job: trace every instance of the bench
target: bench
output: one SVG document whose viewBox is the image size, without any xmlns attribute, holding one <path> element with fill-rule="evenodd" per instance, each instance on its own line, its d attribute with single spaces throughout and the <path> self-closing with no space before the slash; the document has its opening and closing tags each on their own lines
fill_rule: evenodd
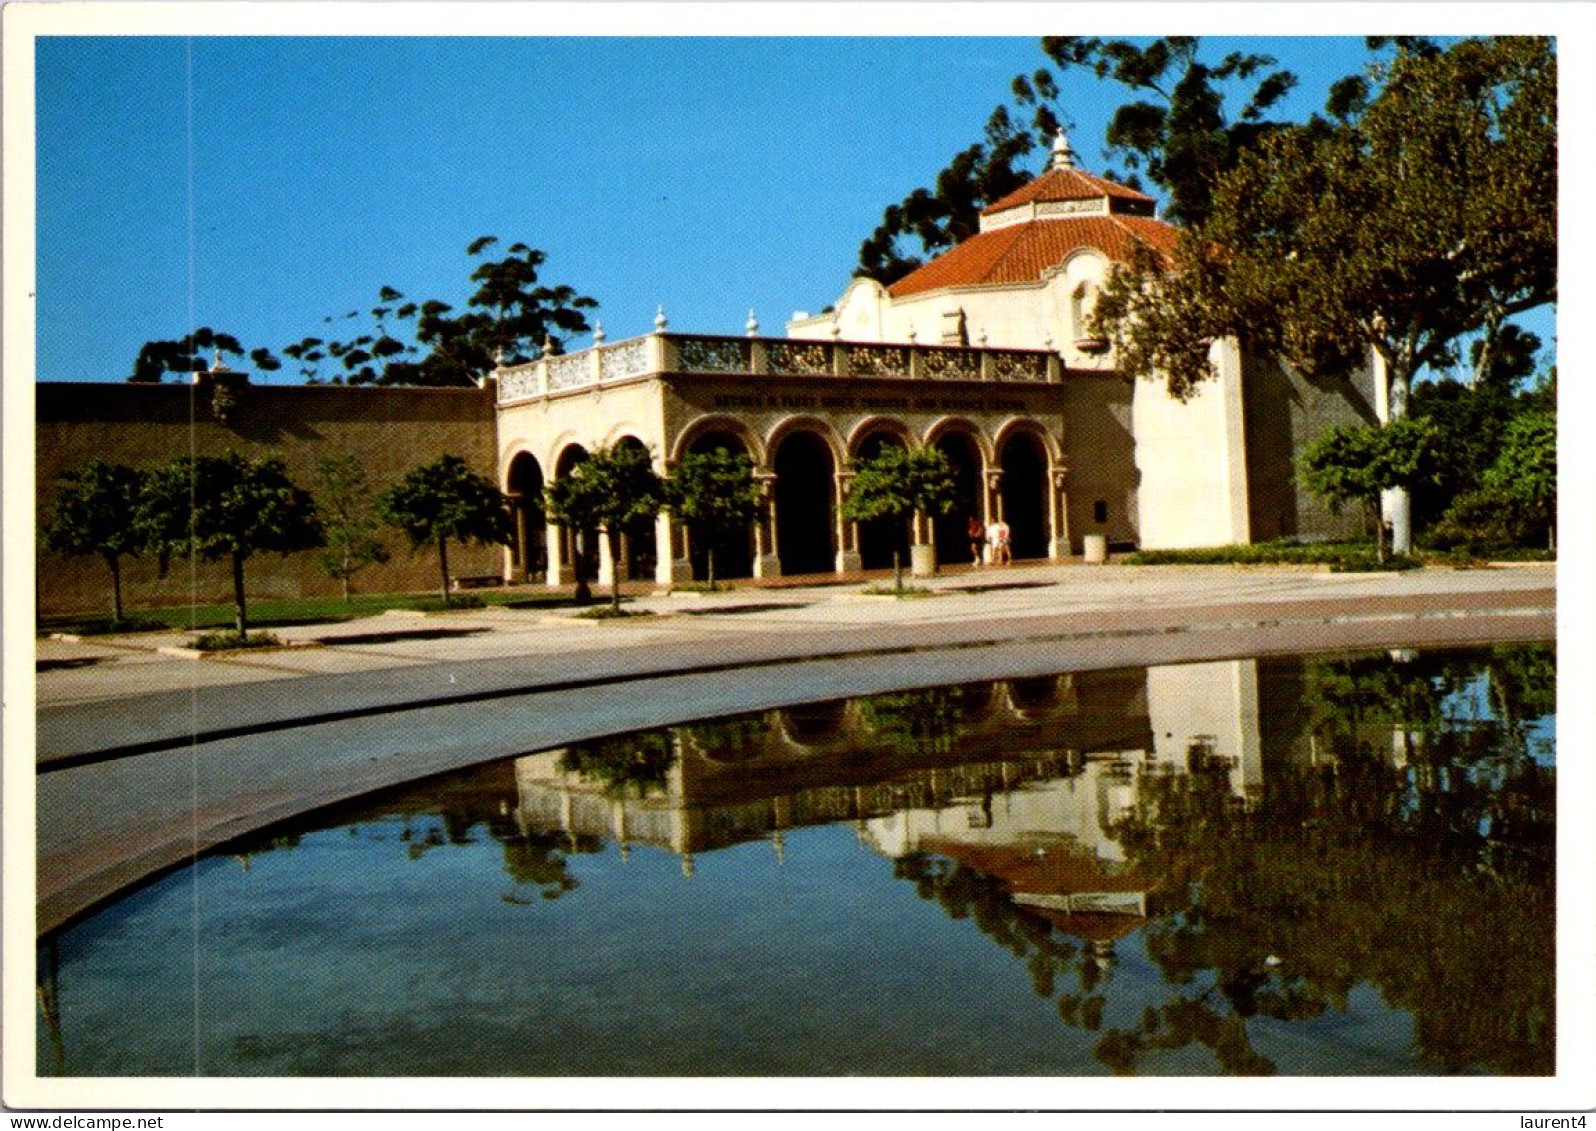
<svg viewBox="0 0 1596 1131">
<path fill-rule="evenodd" d="M 478 588 L 497 587 L 505 584 L 503 577 L 497 574 L 489 574 L 487 575 L 475 575 L 459 576 L 451 578 L 451 589 L 455 591 Z"/>
</svg>

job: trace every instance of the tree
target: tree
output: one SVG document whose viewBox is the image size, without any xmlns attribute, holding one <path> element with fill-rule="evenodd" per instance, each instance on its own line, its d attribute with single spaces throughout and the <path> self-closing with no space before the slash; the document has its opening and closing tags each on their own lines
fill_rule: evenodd
<svg viewBox="0 0 1596 1131">
<path fill-rule="evenodd" d="M 910 451 L 889 444 L 873 459 L 855 463 L 855 474 L 841 508 L 844 518 L 857 522 L 885 519 L 907 525 L 913 517 L 948 513 L 953 507 L 956 495 L 956 483 L 946 457 L 937 447 L 923 447 Z M 894 583 L 896 591 L 903 592 L 901 555 L 894 551 Z"/>
<path fill-rule="evenodd" d="M 492 481 L 470 470 L 461 456 L 446 453 L 431 463 L 416 467 L 379 496 L 376 507 L 380 517 L 405 532 L 414 551 L 428 544 L 436 545 L 440 570 L 440 593 L 445 604 L 449 601 L 450 587 L 448 544 L 451 539 L 462 543 L 507 544 L 512 536 L 512 523 L 505 500 Z"/>
<path fill-rule="evenodd" d="M 667 501 L 667 486 L 653 468 L 650 453 L 638 443 L 623 443 L 595 450 L 567 474 L 546 485 L 546 512 L 554 521 L 580 531 L 601 530 L 607 539 L 612 565 L 611 609 L 620 612 L 621 536 L 628 528 L 656 517 Z"/>
<path fill-rule="evenodd" d="M 1384 370 L 1389 393 L 1384 417 L 1394 422 L 1408 416 L 1409 387 L 1422 369 L 1450 364 L 1462 339 L 1473 333 L 1495 342 L 1507 317 L 1556 300 L 1556 68 L 1548 38 L 1510 37 L 1461 41 L 1445 49 L 1400 45 L 1373 100 L 1339 106 L 1344 117 L 1274 130 L 1246 152 L 1216 184 L 1207 221 L 1184 232 L 1170 265 L 1145 256 L 1113 274 L 1096 311 L 1097 330 L 1112 339 L 1122 369 L 1141 376 L 1161 375 L 1173 396 L 1185 397 L 1212 374 L 1207 351 L 1214 341 L 1228 336 L 1320 377 L 1343 373 L 1373 357 Z M 1412 548 L 1406 491 L 1397 491 L 1391 516 L 1397 550 Z"/>
<path fill-rule="evenodd" d="M 379 523 L 363 467 L 353 453 L 347 451 L 338 456 L 327 457 L 319 463 L 316 498 L 325 523 L 326 544 L 317 556 L 324 570 L 341 583 L 343 598 L 347 603 L 351 598 L 351 581 L 358 572 L 369 564 L 386 562 L 389 558 L 388 551 L 376 534 Z"/>
<path fill-rule="evenodd" d="M 112 623 L 123 621 L 120 566 L 122 556 L 136 556 L 142 548 L 142 539 L 134 521 L 145 476 L 131 468 L 97 459 L 62 477 L 63 483 L 55 501 L 55 512 L 42 531 L 44 545 L 50 550 L 71 555 L 99 554 L 105 562 L 112 579 Z"/>
<path fill-rule="evenodd" d="M 1213 180 L 1275 124 L 1264 117 L 1297 82 L 1291 72 L 1271 69 L 1276 61 L 1267 55 L 1234 52 L 1211 64 L 1200 59 L 1200 39 L 1168 36 L 1140 46 L 1130 41 L 1074 37 L 1043 37 L 1040 47 L 1058 73 L 1045 67 L 1016 77 L 1011 84 L 1012 106 L 999 105 L 988 118 L 982 140 L 957 153 L 929 188 L 921 187 L 885 210 L 881 223 L 862 244 L 856 274 L 890 285 L 933 255 L 979 232 L 979 211 L 1028 182 L 1032 174 L 1020 163 L 1038 148 L 1045 148 L 1068 120 L 1061 101 L 1060 78 L 1075 69 L 1117 82 L 1142 97 L 1117 109 L 1107 133 L 1109 152 L 1124 160 L 1126 184 L 1139 188 L 1140 171 L 1169 194 L 1168 217 L 1184 224 L 1205 218 Z M 1240 110 L 1227 117 L 1223 84 L 1254 81 Z"/>
<path fill-rule="evenodd" d="M 1525 519 L 1546 529 L 1548 547 L 1555 548 L 1557 477 L 1556 452 L 1556 421 L 1552 413 L 1531 410 L 1515 418 L 1507 427 L 1497 459 L 1484 475 L 1483 482 L 1486 489 L 1519 509 Z"/>
<path fill-rule="evenodd" d="M 235 336 L 215 331 L 209 327 L 201 327 L 185 338 L 170 340 L 151 340 L 143 345 L 134 363 L 133 373 L 126 379 L 131 383 L 160 383 L 167 373 L 208 372 L 224 353 L 241 359 L 246 351 Z M 281 362 L 266 348 L 256 348 L 248 353 L 257 370 L 273 371 L 281 368 Z"/>
<path fill-rule="evenodd" d="M 487 259 L 484 253 L 499 241 L 495 236 L 481 236 L 470 244 L 466 253 L 481 260 L 470 278 L 478 286 L 469 298 L 467 311 L 453 316 L 451 305 L 434 299 L 420 304 L 417 337 L 431 349 L 418 365 L 413 382 L 426 385 L 469 385 L 500 364 L 519 364 L 533 359 L 551 345 L 558 352 L 563 334 L 585 332 L 589 326 L 583 311 L 597 309 L 597 302 L 565 285 L 539 285 L 538 276 L 547 254 L 518 241 L 510 246 L 504 259 Z"/>
<path fill-rule="evenodd" d="M 745 453 L 716 448 L 709 452 L 691 452 L 681 460 L 669 479 L 667 505 L 706 548 L 709 589 L 715 589 L 715 545 L 719 539 L 744 532 L 757 516 L 761 502 L 760 490 L 753 477 L 753 464 Z"/>
<path fill-rule="evenodd" d="M 136 521 L 147 542 L 160 555 L 163 565 L 172 555 L 195 554 L 208 560 L 230 559 L 235 603 L 235 629 L 242 640 L 248 629 L 244 579 L 244 564 L 257 552 L 285 554 L 322 546 L 325 535 L 312 496 L 292 482 L 280 457 L 247 459 L 233 450 L 221 456 L 181 457 L 149 473 Z"/>
<path fill-rule="evenodd" d="M 1345 502 L 1356 502 L 1362 506 L 1366 519 L 1375 528 L 1377 560 L 1385 561 L 1384 527 L 1380 519 L 1381 492 L 1410 486 L 1421 477 L 1433 473 L 1435 428 L 1428 420 L 1406 419 L 1382 427 L 1360 426 L 1332 428 L 1304 452 L 1300 461 L 1305 486 L 1314 494 L 1324 499 L 1335 514 Z"/>
</svg>

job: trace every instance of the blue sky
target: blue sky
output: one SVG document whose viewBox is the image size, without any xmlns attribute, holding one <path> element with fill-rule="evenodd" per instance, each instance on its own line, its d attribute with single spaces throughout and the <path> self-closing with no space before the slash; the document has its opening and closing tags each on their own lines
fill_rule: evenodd
<svg viewBox="0 0 1596 1131">
<path fill-rule="evenodd" d="M 192 320 L 276 351 L 306 335 L 351 333 L 354 322 L 328 326 L 325 317 L 374 307 L 380 286 L 463 305 L 471 266 L 464 246 L 483 233 L 546 251 L 544 277 L 594 297 L 610 340 L 647 332 L 662 304 L 674 330 L 740 334 L 750 308 L 773 335 L 796 310 L 818 310 L 838 297 L 883 207 L 930 180 L 956 151 L 975 139 L 1014 75 L 1046 63 L 1034 38 L 507 38 L 125 37 L 42 37 L 37 44 L 37 375 L 40 380 L 123 380 L 144 340 L 182 336 Z M 1235 48 L 1270 52 L 1303 79 L 1287 110 L 1297 117 L 1320 107 L 1327 84 L 1369 61 L 1360 38 L 1206 39 L 1214 56 Z M 1083 165 L 1101 170 L 1103 126 L 1126 91 L 1081 73 L 1066 78 L 1064 100 Z M 269 380 L 298 381 L 290 364 Z M 1550 316 L 1534 327 L 1550 338 Z"/>
</svg>

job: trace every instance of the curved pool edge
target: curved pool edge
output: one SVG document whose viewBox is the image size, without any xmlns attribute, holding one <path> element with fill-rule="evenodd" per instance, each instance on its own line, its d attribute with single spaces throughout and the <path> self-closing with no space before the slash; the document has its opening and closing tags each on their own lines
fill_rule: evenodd
<svg viewBox="0 0 1596 1131">
<path fill-rule="evenodd" d="M 336 803 L 433 775 L 607 734 L 692 721 L 718 715 L 877 692 L 981 679 L 1274 655 L 1388 648 L 1438 648 L 1555 640 L 1555 612 L 1548 605 L 1493 610 L 1437 609 L 1401 614 L 1294 616 L 1284 608 L 1268 619 L 1187 624 L 1083 635 L 1065 650 L 1045 637 L 1008 641 L 974 650 L 966 643 L 896 653 L 856 653 L 732 671 L 671 671 L 581 690 L 531 690 L 524 695 L 538 702 L 536 738 L 522 729 L 487 743 L 461 733 L 461 741 L 375 756 L 359 748 L 328 754 L 329 724 L 274 732 L 274 743 L 231 739 L 58 771 L 38 780 L 37 935 L 48 934 L 154 876 L 269 825 Z M 182 786 L 185 775 L 196 781 L 200 758 L 209 776 L 228 785 L 197 807 Z M 481 706 L 469 703 L 421 708 L 447 729 L 447 714 Z M 282 764 L 290 747 L 303 757 L 298 767 Z"/>
</svg>

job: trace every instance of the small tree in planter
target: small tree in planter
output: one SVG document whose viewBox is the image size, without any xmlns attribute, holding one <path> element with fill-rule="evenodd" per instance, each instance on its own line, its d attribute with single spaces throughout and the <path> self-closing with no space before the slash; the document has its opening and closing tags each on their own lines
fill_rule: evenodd
<svg viewBox="0 0 1596 1131">
<path fill-rule="evenodd" d="M 627 526 L 653 519 L 666 504 L 666 485 L 653 468 L 649 452 L 637 444 L 622 444 L 595 450 L 567 475 L 548 484 L 545 490 L 547 515 L 556 522 L 578 530 L 601 530 L 607 539 L 612 565 L 612 611 L 620 612 L 620 538 Z"/>
<path fill-rule="evenodd" d="M 956 495 L 956 482 L 945 455 L 938 449 L 928 446 L 909 451 L 888 445 L 873 459 L 855 463 L 855 475 L 841 509 L 843 517 L 851 521 L 864 522 L 884 518 L 906 524 L 917 514 L 923 517 L 947 513 L 953 508 Z M 899 594 L 903 592 L 901 555 L 894 552 L 894 587 Z"/>
<path fill-rule="evenodd" d="M 142 539 L 134 520 L 144 480 L 143 474 L 129 467 L 96 460 L 62 477 L 64 481 L 55 503 L 55 512 L 41 532 L 45 548 L 69 555 L 99 554 L 106 563 L 112 579 L 112 624 L 123 622 L 120 567 L 122 556 L 136 556 L 142 548 Z"/>
<path fill-rule="evenodd" d="M 325 572 L 340 582 L 345 603 L 351 601 L 351 580 L 366 565 L 389 561 L 389 551 L 375 535 L 379 524 L 363 467 L 353 453 L 345 451 L 342 455 L 326 458 L 319 463 L 316 498 L 325 523 L 326 544 L 317 556 Z"/>
<path fill-rule="evenodd" d="M 1385 563 L 1384 527 L 1380 515 L 1381 492 L 1394 488 L 1407 488 L 1433 472 L 1433 449 L 1437 430 L 1429 420 L 1405 418 L 1387 422 L 1383 427 L 1365 426 L 1337 427 L 1326 432 L 1302 454 L 1301 467 L 1305 487 L 1325 501 L 1333 514 L 1346 502 L 1357 502 L 1375 532 L 1377 561 Z"/>
<path fill-rule="evenodd" d="M 236 632 L 240 643 L 246 639 L 248 627 L 243 568 L 250 557 L 259 552 L 289 553 L 316 548 L 324 543 L 324 531 L 311 495 L 290 480 L 282 459 L 275 457 L 250 460 L 231 450 L 221 457 L 181 457 L 148 473 L 136 523 L 150 546 L 159 553 L 163 566 L 173 556 L 194 553 L 208 560 L 230 558 L 234 595 Z"/>
<path fill-rule="evenodd" d="M 436 545 L 440 570 L 441 596 L 446 605 L 450 599 L 448 544 L 451 538 L 462 543 L 507 544 L 512 536 L 511 519 L 503 496 L 490 480 L 470 470 L 461 457 L 446 453 L 430 464 L 414 468 L 379 497 L 377 505 L 381 517 L 404 532 L 415 551 L 428 544 Z"/>
<path fill-rule="evenodd" d="M 745 530 L 756 519 L 760 504 L 760 490 L 753 477 L 753 466 L 747 454 L 718 449 L 708 452 L 693 452 L 683 458 L 671 476 L 668 484 L 669 506 L 695 537 L 702 539 L 707 551 L 708 582 L 711 592 L 716 588 L 714 548 L 717 539 Z"/>
</svg>

